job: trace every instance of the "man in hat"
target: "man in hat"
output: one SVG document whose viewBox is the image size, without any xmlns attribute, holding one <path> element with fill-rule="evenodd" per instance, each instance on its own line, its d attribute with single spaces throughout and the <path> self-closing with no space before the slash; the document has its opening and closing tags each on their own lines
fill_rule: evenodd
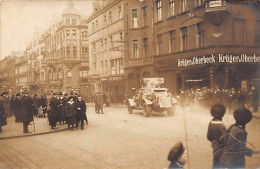
<svg viewBox="0 0 260 169">
<path fill-rule="evenodd" d="M 3 101 L 3 106 L 5 113 L 7 116 L 8 117 L 10 117 L 11 116 L 10 111 L 9 105 L 10 101 L 9 97 L 8 96 L 8 92 L 4 92 L 2 93 Z"/>
<path fill-rule="evenodd" d="M 57 97 L 57 93 L 55 92 L 53 92 L 53 95 L 51 99 L 50 100 L 50 108 L 48 116 L 50 125 L 51 125 L 51 129 L 55 129 L 58 116 L 58 113 L 59 101 Z"/>
<path fill-rule="evenodd" d="M 6 115 L 4 109 L 3 102 L 3 98 L 1 93 L 0 98 L 0 133 L 2 133 L 2 125 L 3 127 L 6 123 L 6 120 L 5 122 L 6 118 Z"/>
<path fill-rule="evenodd" d="M 29 96 L 27 91 L 24 91 L 23 93 L 23 97 L 21 99 L 21 111 L 20 109 L 21 115 L 21 120 L 23 123 L 23 132 L 26 133 L 32 133 L 28 131 L 28 125 L 33 121 L 33 117 L 34 111 L 33 102 L 31 98 Z"/>
<path fill-rule="evenodd" d="M 78 95 L 78 100 L 75 104 L 76 110 L 76 116 L 77 120 L 76 124 L 76 128 L 78 128 L 78 125 L 80 121 L 81 123 L 81 128 L 83 131 L 84 127 L 84 119 L 88 125 L 88 122 L 86 114 L 86 105 L 84 100 L 83 100 L 81 95 Z"/>
<path fill-rule="evenodd" d="M 58 95 L 59 104 L 58 107 L 58 121 L 63 124 L 65 123 L 65 109 L 64 105 L 66 105 L 66 102 L 64 98 L 63 99 L 63 95 L 62 92 L 59 92 Z"/>
<path fill-rule="evenodd" d="M 259 93 L 257 89 L 256 89 L 253 85 L 251 89 L 252 91 L 251 90 L 252 96 L 252 104 L 254 112 L 257 112 L 258 111 L 259 97 Z"/>
<path fill-rule="evenodd" d="M 224 168 L 245 168 L 245 155 L 251 157 L 253 153 L 255 154 L 259 154 L 259 150 L 255 151 L 246 147 L 247 137 L 247 133 L 245 129 L 245 125 L 249 122 L 250 122 L 252 118 L 252 114 L 251 111 L 245 108 L 240 108 L 234 111 L 234 116 L 236 123 L 230 126 L 227 131 L 225 139 L 225 145 L 220 161 Z"/>
</svg>

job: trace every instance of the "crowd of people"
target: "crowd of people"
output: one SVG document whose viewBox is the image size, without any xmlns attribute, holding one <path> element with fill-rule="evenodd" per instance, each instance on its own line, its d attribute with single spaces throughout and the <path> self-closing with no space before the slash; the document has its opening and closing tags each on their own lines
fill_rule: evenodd
<svg viewBox="0 0 260 169">
<path fill-rule="evenodd" d="M 28 130 L 28 126 L 34 119 L 34 117 L 45 118 L 47 117 L 52 130 L 55 129 L 57 123 L 62 124 L 68 124 L 68 128 L 74 129 L 72 128 L 76 127 L 77 129 L 80 123 L 82 131 L 84 128 L 84 120 L 88 124 L 86 113 L 86 108 L 87 110 L 86 104 L 81 95 L 76 93 L 72 91 L 69 96 L 67 93 L 58 92 L 53 92 L 49 95 L 44 94 L 44 95 L 39 96 L 36 94 L 33 96 L 29 96 L 29 92 L 25 91 L 21 93 L 23 94 L 18 93 L 14 96 L 9 97 L 7 92 L 3 92 L 0 97 L 0 134 L 2 131 L 2 126 L 7 125 L 6 118 L 15 115 L 15 122 L 19 123 L 19 122 L 23 123 L 23 133 L 30 133 Z"/>
<path fill-rule="evenodd" d="M 219 103 L 223 104 L 228 110 L 230 112 L 231 112 L 239 107 L 252 107 L 254 112 L 258 112 L 259 97 L 259 93 L 253 85 L 251 89 L 247 92 L 243 92 L 240 90 L 236 90 L 233 88 L 228 90 L 226 89 L 220 89 L 215 90 L 206 88 L 208 87 L 204 87 L 201 89 L 195 89 L 197 90 L 192 89 L 184 91 L 181 90 L 178 100 L 182 107 L 186 106 L 191 108 L 192 109 L 195 107 L 200 107 L 208 109 L 214 105 L 214 104 Z"/>
</svg>

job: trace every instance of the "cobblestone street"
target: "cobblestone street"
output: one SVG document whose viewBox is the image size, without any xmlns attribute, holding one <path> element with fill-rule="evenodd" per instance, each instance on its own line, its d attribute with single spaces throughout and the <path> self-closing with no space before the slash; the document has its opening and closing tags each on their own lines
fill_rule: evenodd
<svg viewBox="0 0 260 169">
<path fill-rule="evenodd" d="M 76 168 L 103 169 L 107 168 L 112 169 L 159 169 L 167 168 L 169 164 L 167 160 L 167 156 L 170 149 L 178 140 L 182 141 L 188 151 L 189 161 L 189 165 L 191 169 L 201 168 L 206 169 L 210 168 L 212 163 L 210 142 L 206 139 L 207 125 L 211 118 L 209 114 L 203 111 L 197 112 L 189 112 L 187 109 L 184 115 L 182 109 L 178 108 L 174 116 L 167 116 L 166 113 L 160 114 L 155 113 L 152 117 L 144 118 L 141 111 L 136 111 L 129 115 L 126 108 L 105 108 L 105 114 L 98 114 L 94 113 L 93 107 L 89 107 L 88 110 L 89 125 L 85 127 L 85 130 L 76 129 L 36 136 L 10 139 L 6 139 L 0 140 L 0 169 L 16 168 L 37 169 L 42 168 L 46 169 L 57 168 Z M 260 126 L 259 119 L 254 118 L 247 126 L 248 136 L 248 141 L 258 147 L 260 146 L 260 137 L 259 132 Z M 245 160 L 247 168 L 255 168 L 259 167 L 260 158 L 259 154 Z M 231 114 L 224 115 L 224 121 L 227 127 L 234 122 Z M 40 123 L 42 128 L 49 129 L 46 119 L 35 119 L 36 125 Z M 184 118 L 186 117 L 186 126 L 188 142 L 188 149 L 185 140 Z M 184 167 L 188 169 L 188 162 Z M 21 131 L 21 128 L 15 129 Z"/>
</svg>

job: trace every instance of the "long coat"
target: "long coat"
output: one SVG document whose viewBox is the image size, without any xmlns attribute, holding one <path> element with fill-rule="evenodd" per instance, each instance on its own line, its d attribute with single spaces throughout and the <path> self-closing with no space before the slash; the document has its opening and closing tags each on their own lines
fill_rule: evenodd
<svg viewBox="0 0 260 169">
<path fill-rule="evenodd" d="M 50 100 L 50 108 L 48 116 L 49 120 L 50 123 L 54 123 L 57 122 L 58 118 L 58 109 L 59 101 L 56 97 L 52 97 Z"/>
<path fill-rule="evenodd" d="M 23 96 L 21 99 L 21 110 L 19 110 L 21 113 L 21 121 L 24 123 L 31 123 L 29 122 L 33 121 L 33 116 L 35 108 L 34 108 L 32 99 L 28 96 Z"/>
<path fill-rule="evenodd" d="M 22 116 L 21 109 L 23 109 L 23 104 L 21 100 L 22 99 L 20 99 L 16 97 L 14 100 L 13 107 L 12 109 L 16 118 L 16 122 L 22 122 Z"/>
<path fill-rule="evenodd" d="M 247 135 L 247 133 L 244 127 L 236 124 L 232 125 L 231 125 L 227 131 L 226 144 L 225 148 L 224 149 L 220 160 L 221 164 L 227 168 L 245 168 L 245 155 L 250 156 L 252 155 L 253 151 L 250 149 L 246 147 Z"/>
<path fill-rule="evenodd" d="M 82 101 L 77 101 L 75 105 L 76 105 L 76 109 L 77 111 L 76 116 L 78 121 L 82 120 L 86 120 L 87 123 L 86 110 L 86 105 L 84 100 L 80 100 Z"/>
<path fill-rule="evenodd" d="M 3 101 L 0 97 L 0 131 L 2 126 L 6 125 L 6 115 L 4 110 Z"/>
<path fill-rule="evenodd" d="M 58 114 L 58 121 L 65 121 L 65 111 L 66 99 L 64 98 L 59 98 Z"/>
<path fill-rule="evenodd" d="M 66 114 L 68 121 L 68 123 L 74 125 L 72 124 L 76 124 L 76 109 L 74 101 L 71 105 L 68 101 L 66 104 Z"/>
</svg>

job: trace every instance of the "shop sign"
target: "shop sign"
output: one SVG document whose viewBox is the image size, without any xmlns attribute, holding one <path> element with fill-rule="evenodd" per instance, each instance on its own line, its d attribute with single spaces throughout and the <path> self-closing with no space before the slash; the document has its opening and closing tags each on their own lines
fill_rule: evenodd
<svg viewBox="0 0 260 169">
<path fill-rule="evenodd" d="M 109 80 L 114 81 L 118 80 L 122 80 L 124 78 L 122 77 L 110 77 Z"/>
<path fill-rule="evenodd" d="M 101 81 L 107 81 L 109 79 L 107 78 L 103 77 L 105 78 L 101 78 Z"/>
<path fill-rule="evenodd" d="M 177 62 L 179 67 L 183 66 L 184 67 L 196 65 L 207 64 L 216 63 L 216 56 L 212 54 L 212 55 L 201 56 L 189 58 L 180 59 L 179 58 Z"/>
<path fill-rule="evenodd" d="M 218 58 L 219 63 L 260 63 L 260 56 L 254 55 L 256 54 L 251 55 L 243 54 L 239 55 L 227 54 L 220 54 L 219 53 Z"/>
<path fill-rule="evenodd" d="M 173 69 L 174 65 L 174 59 L 170 59 L 172 60 L 167 60 L 157 61 L 155 62 L 154 67 L 156 70 L 165 69 Z"/>
<path fill-rule="evenodd" d="M 209 3 L 209 7 L 217 7 L 221 6 L 221 0 L 217 0 L 215 1 L 210 1 Z"/>
</svg>

